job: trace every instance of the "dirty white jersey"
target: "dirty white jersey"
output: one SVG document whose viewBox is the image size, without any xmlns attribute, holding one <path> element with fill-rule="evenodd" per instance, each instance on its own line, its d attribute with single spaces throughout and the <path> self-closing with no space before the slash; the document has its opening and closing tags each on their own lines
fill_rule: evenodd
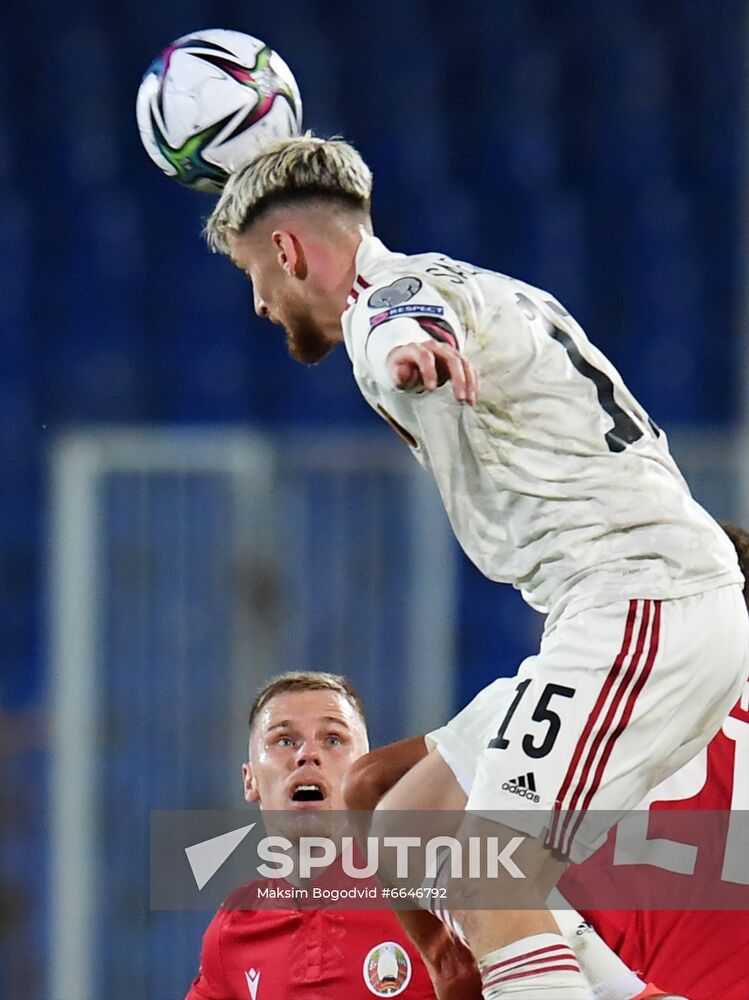
<svg viewBox="0 0 749 1000">
<path fill-rule="evenodd" d="M 536 610 L 554 615 L 632 598 L 662 599 L 680 597 L 743 581 L 732 544 L 711 517 L 696 503 L 669 452 L 666 437 L 628 390 L 613 365 L 590 343 L 581 327 L 552 295 L 518 280 L 434 253 L 409 256 L 391 252 L 375 237 L 365 237 L 356 256 L 357 277 L 342 318 L 344 337 L 358 386 L 369 404 L 402 436 L 422 465 L 434 475 L 456 536 L 469 558 L 492 580 L 512 584 Z M 480 374 L 480 394 L 475 408 L 455 401 L 450 382 L 433 392 L 397 390 L 387 375 L 386 358 L 395 346 L 434 339 L 450 343 L 462 352 Z"/>
</svg>

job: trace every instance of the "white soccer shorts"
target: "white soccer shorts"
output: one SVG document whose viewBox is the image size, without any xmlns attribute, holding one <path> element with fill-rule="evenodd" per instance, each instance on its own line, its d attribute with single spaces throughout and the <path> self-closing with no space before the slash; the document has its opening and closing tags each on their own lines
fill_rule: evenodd
<svg viewBox="0 0 749 1000">
<path fill-rule="evenodd" d="M 597 848 L 618 816 L 637 805 L 653 787 L 684 765 L 710 741 L 737 700 L 749 672 L 749 620 L 740 587 L 733 585 L 674 600 L 630 600 L 560 617 L 542 638 L 539 653 L 524 660 L 515 678 L 501 678 L 484 688 L 464 710 L 426 738 L 429 746 L 438 748 L 468 795 L 467 809 L 479 812 L 518 810 L 516 829 L 536 837 L 547 831 L 547 847 L 579 863 Z"/>
</svg>

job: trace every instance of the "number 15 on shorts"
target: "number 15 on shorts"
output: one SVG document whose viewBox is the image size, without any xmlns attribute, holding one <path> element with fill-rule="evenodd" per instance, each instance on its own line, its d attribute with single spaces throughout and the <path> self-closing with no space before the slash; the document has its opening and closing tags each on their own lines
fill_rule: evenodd
<svg viewBox="0 0 749 1000">
<path fill-rule="evenodd" d="M 561 729 L 561 717 L 555 709 L 554 700 L 559 698 L 572 699 L 575 695 L 575 690 L 570 687 L 553 683 L 547 683 L 540 695 L 531 715 L 529 725 L 530 731 L 524 733 L 521 737 L 513 735 L 512 740 L 519 740 L 526 755 L 534 759 L 544 758 L 551 752 Z M 510 746 L 511 740 L 505 734 L 532 681 L 529 677 L 518 684 L 513 698 L 495 736 L 488 744 L 489 748 L 504 750 Z"/>
</svg>

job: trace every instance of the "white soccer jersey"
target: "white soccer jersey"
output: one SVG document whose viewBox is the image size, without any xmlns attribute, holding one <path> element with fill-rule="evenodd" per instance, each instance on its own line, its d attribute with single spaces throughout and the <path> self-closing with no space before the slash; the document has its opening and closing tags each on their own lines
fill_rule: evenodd
<svg viewBox="0 0 749 1000">
<path fill-rule="evenodd" d="M 472 561 L 492 580 L 513 584 L 536 610 L 557 614 L 631 598 L 672 599 L 743 581 L 731 543 L 709 515 L 694 501 L 668 450 L 666 437 L 628 390 L 614 367 L 588 340 L 583 330 L 553 296 L 518 280 L 433 253 L 411 256 L 389 252 L 375 237 L 365 237 L 356 256 L 357 278 L 342 319 L 345 342 L 363 397 L 407 440 L 420 463 L 433 473 L 457 538 Z M 480 374 L 480 394 L 475 408 L 455 401 L 450 383 L 431 393 L 395 389 L 386 371 L 386 357 L 394 346 L 433 338 L 456 345 Z"/>
</svg>

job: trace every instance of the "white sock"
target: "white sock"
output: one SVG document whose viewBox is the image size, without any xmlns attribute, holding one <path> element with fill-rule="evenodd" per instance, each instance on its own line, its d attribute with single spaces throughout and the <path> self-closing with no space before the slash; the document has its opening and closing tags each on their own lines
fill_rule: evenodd
<svg viewBox="0 0 749 1000">
<path fill-rule="evenodd" d="M 501 1000 L 506 997 L 515 1000 L 590 1000 L 590 991 L 572 950 L 561 935 L 550 933 L 543 933 L 527 937 L 495 950 L 482 957 L 478 963 L 482 978 L 482 994 L 485 1000 Z"/>
<path fill-rule="evenodd" d="M 631 1000 L 641 994 L 646 985 L 634 972 L 629 971 L 620 977 L 608 980 L 592 987 L 591 1000 Z"/>
<path fill-rule="evenodd" d="M 565 939 L 572 948 L 581 968 L 593 989 L 592 994 L 593 1000 L 629 1000 L 639 995 L 647 986 L 608 946 L 589 923 L 575 909 L 553 909 L 551 911 Z M 565 904 L 565 900 L 557 890 L 553 890 L 546 904 L 553 908 Z"/>
<path fill-rule="evenodd" d="M 631 1000 L 643 991 L 647 985 L 608 946 L 589 923 L 574 909 L 567 908 L 562 910 L 551 910 L 565 940 L 574 952 L 581 969 L 592 988 L 591 1000 Z M 450 911 L 442 907 L 438 899 L 431 899 L 429 908 L 464 945 L 468 944 L 460 923 Z M 557 898 L 549 897 L 549 903 L 565 903 L 560 894 L 556 893 Z"/>
<path fill-rule="evenodd" d="M 571 908 L 558 890 L 553 889 L 547 900 L 547 905 L 555 919 L 566 942 L 573 950 L 578 963 L 592 989 L 589 1000 L 631 1000 L 643 991 L 646 985 L 608 946 L 589 923 L 575 910 Z M 460 924 L 451 912 L 442 906 L 438 897 L 428 897 L 427 908 L 444 923 L 451 932 L 464 944 L 468 944 Z M 446 884 L 449 876 L 449 852 L 445 851 L 438 864 L 435 879 L 425 880 L 425 885 L 439 888 Z"/>
</svg>

